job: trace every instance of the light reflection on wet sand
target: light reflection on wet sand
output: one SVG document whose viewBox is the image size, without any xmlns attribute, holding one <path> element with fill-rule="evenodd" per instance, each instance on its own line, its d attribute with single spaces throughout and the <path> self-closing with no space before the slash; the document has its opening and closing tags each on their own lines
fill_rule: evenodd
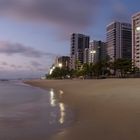
<svg viewBox="0 0 140 140">
<path fill-rule="evenodd" d="M 59 105 L 60 117 L 58 122 L 61 124 L 64 124 L 65 120 L 66 112 L 66 108 L 64 103 L 62 102 L 60 102 L 58 103 L 56 95 L 53 89 L 51 89 L 50 92 L 50 103 L 52 107 L 55 107 Z M 62 96 L 64 93 L 61 89 L 59 92 L 59 98 L 62 98 Z"/>
<path fill-rule="evenodd" d="M 62 92 L 64 95 L 64 92 L 62 91 L 58 93 L 60 94 L 56 94 L 52 88 L 50 91 L 46 91 L 28 86 L 15 84 L 11 83 L 0 83 L 0 140 L 45 140 L 49 138 L 50 134 L 51 134 L 55 133 L 68 125 L 72 122 L 72 112 L 65 106 L 63 102 L 58 102 L 58 97 L 62 97 Z"/>
<path fill-rule="evenodd" d="M 66 112 L 65 111 L 65 107 L 64 103 L 59 103 L 60 111 L 60 119 L 59 120 L 60 124 L 63 124 L 65 122 L 65 118 Z"/>
</svg>

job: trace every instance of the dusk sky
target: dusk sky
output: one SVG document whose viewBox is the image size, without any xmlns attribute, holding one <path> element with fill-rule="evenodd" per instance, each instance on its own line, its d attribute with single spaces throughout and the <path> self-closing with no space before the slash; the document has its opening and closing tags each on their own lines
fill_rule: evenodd
<svg viewBox="0 0 140 140">
<path fill-rule="evenodd" d="M 105 41 L 106 37 L 106 25 L 112 21 L 117 20 L 125 22 L 131 22 L 131 16 L 135 13 L 140 11 L 140 0 L 132 0 L 134 1 L 126 0 L 66 0 L 0 0 L 0 78 L 35 77 L 43 75 L 47 72 L 49 68 L 52 64 L 56 56 L 65 55 L 69 55 L 70 51 L 70 34 L 74 32 L 82 33 L 90 36 L 92 40 L 94 39 L 101 40 Z"/>
</svg>

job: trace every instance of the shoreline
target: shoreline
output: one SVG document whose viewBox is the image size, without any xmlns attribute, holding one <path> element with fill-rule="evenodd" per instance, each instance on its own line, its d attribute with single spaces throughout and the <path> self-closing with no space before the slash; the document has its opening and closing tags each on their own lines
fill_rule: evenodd
<svg viewBox="0 0 140 140">
<path fill-rule="evenodd" d="M 140 88 L 139 83 L 140 85 L 140 79 L 105 79 L 101 80 L 41 80 L 27 81 L 24 83 L 34 86 L 39 87 L 45 89 L 52 88 L 57 91 L 61 90 L 64 91 L 63 98 L 62 97 L 63 102 L 76 111 L 76 121 L 71 127 L 64 129 L 64 131 L 57 134 L 50 140 L 93 140 L 91 139 L 98 140 L 136 140 L 140 139 Z"/>
</svg>

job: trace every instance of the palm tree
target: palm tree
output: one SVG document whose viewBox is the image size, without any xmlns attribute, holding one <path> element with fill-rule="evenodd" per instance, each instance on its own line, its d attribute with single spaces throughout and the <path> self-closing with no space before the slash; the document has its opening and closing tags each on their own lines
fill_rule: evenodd
<svg viewBox="0 0 140 140">
<path fill-rule="evenodd" d="M 85 63 L 84 65 L 83 63 L 82 72 L 83 70 L 83 75 L 88 78 L 92 78 L 93 74 L 93 63 L 88 64 L 90 63 Z"/>
<path fill-rule="evenodd" d="M 126 75 L 127 74 L 131 72 L 132 72 L 132 61 L 129 59 L 119 58 L 121 59 L 116 59 L 118 60 L 114 61 L 114 68 L 116 72 L 116 73 L 120 73 L 120 77 L 125 77 Z"/>
</svg>

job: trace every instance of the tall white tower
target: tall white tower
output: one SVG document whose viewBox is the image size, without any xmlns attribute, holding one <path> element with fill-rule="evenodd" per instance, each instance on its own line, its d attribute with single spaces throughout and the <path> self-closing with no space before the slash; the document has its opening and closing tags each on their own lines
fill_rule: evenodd
<svg viewBox="0 0 140 140">
<path fill-rule="evenodd" d="M 135 14 L 132 16 L 132 59 L 136 67 L 140 68 L 140 12 Z"/>
</svg>

